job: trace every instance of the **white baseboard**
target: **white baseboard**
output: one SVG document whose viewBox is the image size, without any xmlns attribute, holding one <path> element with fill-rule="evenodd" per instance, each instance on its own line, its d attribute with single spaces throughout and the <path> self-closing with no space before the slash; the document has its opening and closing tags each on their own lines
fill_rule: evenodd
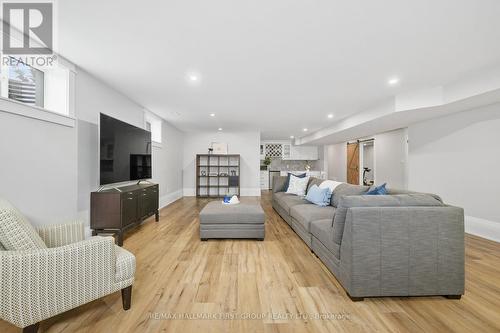
<svg viewBox="0 0 500 333">
<path fill-rule="evenodd" d="M 176 201 L 181 198 L 182 198 L 183 194 L 183 189 L 182 189 L 172 192 L 169 193 L 159 198 L 159 208 L 161 209 Z"/>
<path fill-rule="evenodd" d="M 196 196 L 196 192 L 195 188 L 183 188 L 183 196 L 189 197 Z"/>
<path fill-rule="evenodd" d="M 241 196 L 261 196 L 261 191 L 260 187 L 258 188 L 241 188 Z M 194 188 L 184 188 L 183 191 L 183 196 L 188 196 L 193 197 L 191 196 L 196 196 L 196 189 Z"/>
<path fill-rule="evenodd" d="M 500 223 L 498 222 L 488 220 L 470 216 L 465 216 L 465 232 L 471 234 L 484 238 L 498 242 L 500 242 Z"/>
<path fill-rule="evenodd" d="M 260 187 L 258 188 L 241 188 L 241 196 L 261 196 L 261 191 Z"/>
</svg>

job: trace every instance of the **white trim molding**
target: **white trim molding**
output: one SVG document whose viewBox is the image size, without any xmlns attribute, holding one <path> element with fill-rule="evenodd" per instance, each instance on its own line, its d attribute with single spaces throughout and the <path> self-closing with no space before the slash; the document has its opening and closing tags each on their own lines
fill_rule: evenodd
<svg viewBox="0 0 500 333">
<path fill-rule="evenodd" d="M 474 235 L 494 241 L 500 242 L 500 223 L 498 222 L 488 220 L 480 218 L 469 216 L 465 216 L 465 232 Z"/>
<path fill-rule="evenodd" d="M 6 98 L 0 97 L 0 111 L 30 118 L 44 121 L 65 126 L 70 127 L 75 127 L 76 122 L 74 117 L 51 111 L 39 107 L 27 105 L 23 103 Z"/>
<path fill-rule="evenodd" d="M 183 197 L 183 191 L 181 188 L 180 190 L 174 191 L 160 197 L 159 202 L 159 209 L 161 209 L 178 200 Z"/>
</svg>

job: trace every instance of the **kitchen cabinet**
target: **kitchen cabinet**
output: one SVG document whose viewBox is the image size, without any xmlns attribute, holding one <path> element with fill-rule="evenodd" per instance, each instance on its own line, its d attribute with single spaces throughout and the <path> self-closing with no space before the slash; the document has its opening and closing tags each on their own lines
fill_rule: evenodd
<svg viewBox="0 0 500 333">
<path fill-rule="evenodd" d="M 262 161 L 266 157 L 276 158 L 280 158 L 283 160 L 310 160 L 310 161 L 319 159 L 318 146 L 295 146 L 290 143 L 280 142 L 266 142 L 260 144 L 260 157 Z"/>
<path fill-rule="evenodd" d="M 292 152 L 292 145 L 290 144 L 282 144 L 282 159 L 285 160 L 291 160 Z"/>
<path fill-rule="evenodd" d="M 292 146 L 291 149 L 290 160 L 310 160 L 310 161 L 319 159 L 318 148 L 317 146 Z"/>
</svg>

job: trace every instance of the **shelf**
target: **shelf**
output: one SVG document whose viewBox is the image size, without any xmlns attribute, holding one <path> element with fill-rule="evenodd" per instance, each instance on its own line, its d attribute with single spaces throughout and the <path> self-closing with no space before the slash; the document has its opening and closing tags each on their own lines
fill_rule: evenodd
<svg viewBox="0 0 500 333">
<path fill-rule="evenodd" d="M 196 192 L 198 197 L 211 198 L 219 198 L 228 195 L 240 195 L 241 190 L 240 185 L 240 171 L 241 167 L 240 156 L 235 154 L 229 155 L 201 154 L 196 154 Z M 232 175 L 229 171 L 237 172 L 237 175 Z M 201 171 L 205 171 L 206 175 L 200 175 Z"/>
</svg>

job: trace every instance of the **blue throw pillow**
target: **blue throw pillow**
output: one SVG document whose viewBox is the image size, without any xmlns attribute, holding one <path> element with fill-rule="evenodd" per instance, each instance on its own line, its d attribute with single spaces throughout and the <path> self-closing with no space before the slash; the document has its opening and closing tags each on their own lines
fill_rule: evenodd
<svg viewBox="0 0 500 333">
<path fill-rule="evenodd" d="M 385 195 L 387 194 L 386 183 L 383 184 L 370 189 L 367 193 L 366 191 L 366 195 Z"/>
<path fill-rule="evenodd" d="M 286 183 L 285 181 L 284 190 L 282 191 L 287 192 L 289 185 L 290 179 L 290 175 L 291 177 L 292 173 L 289 172 L 287 178 Z M 306 177 L 306 173 L 302 173 L 304 174 L 293 174 L 295 176 L 299 178 L 303 178 Z"/>
<path fill-rule="evenodd" d="M 312 185 L 307 194 L 305 198 L 308 201 L 319 206 L 325 206 L 329 205 L 331 196 L 331 192 L 329 188 L 320 189 L 317 185 Z"/>
</svg>

